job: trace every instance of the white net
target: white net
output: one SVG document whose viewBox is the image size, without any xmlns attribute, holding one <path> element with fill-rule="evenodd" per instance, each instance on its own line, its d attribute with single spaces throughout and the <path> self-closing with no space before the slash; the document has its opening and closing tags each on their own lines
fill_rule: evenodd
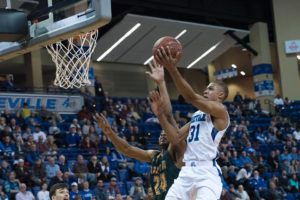
<svg viewBox="0 0 300 200">
<path fill-rule="evenodd" d="M 88 75 L 91 56 L 95 48 L 98 35 L 98 30 L 94 30 L 87 33 L 79 35 L 78 37 L 72 37 L 65 41 L 60 41 L 50 45 L 46 46 L 47 50 L 51 56 L 53 61 L 56 65 L 56 76 L 54 81 L 54 85 L 61 87 L 66 89 L 75 87 L 79 88 L 89 83 Z"/>
</svg>

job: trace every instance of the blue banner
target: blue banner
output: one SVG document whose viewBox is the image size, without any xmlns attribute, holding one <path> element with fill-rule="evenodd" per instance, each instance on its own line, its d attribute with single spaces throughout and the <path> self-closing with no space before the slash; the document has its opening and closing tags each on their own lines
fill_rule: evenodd
<svg viewBox="0 0 300 200">
<path fill-rule="evenodd" d="M 81 108 L 84 103 L 83 97 L 82 96 L 60 95 L 54 95 L 30 94 L 8 93 L 0 93 L 0 110 L 8 109 L 9 110 L 15 111 L 22 107 L 22 105 L 26 102 L 28 105 L 29 109 L 34 110 L 40 109 L 42 105 L 46 107 L 46 109 L 53 112 L 66 113 L 77 113 Z"/>
<path fill-rule="evenodd" d="M 270 64 L 259 64 L 254 66 L 253 67 L 254 85 L 255 93 L 256 97 L 263 96 L 274 96 L 274 86 L 272 74 L 272 65 Z"/>
<path fill-rule="evenodd" d="M 274 73 L 272 71 L 272 65 L 270 64 L 260 64 L 253 66 L 252 70 L 253 76 L 261 74 L 270 74 Z"/>
</svg>

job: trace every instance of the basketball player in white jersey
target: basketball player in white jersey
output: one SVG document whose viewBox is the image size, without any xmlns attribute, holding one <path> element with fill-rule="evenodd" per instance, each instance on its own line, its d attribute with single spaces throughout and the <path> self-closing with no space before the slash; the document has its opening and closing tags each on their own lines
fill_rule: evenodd
<svg viewBox="0 0 300 200">
<path fill-rule="evenodd" d="M 170 50 L 168 47 L 164 49 L 160 48 L 154 56 L 155 60 L 166 68 L 171 76 L 179 92 L 184 98 L 198 109 L 193 115 L 190 122 L 187 139 L 187 146 L 183 160 L 185 162 L 185 166 L 181 170 L 179 176 L 171 187 L 166 197 L 166 200 L 189 200 L 193 199 L 200 200 L 216 200 L 220 198 L 222 190 L 221 172 L 220 168 L 216 162 L 218 155 L 218 146 L 221 139 L 230 123 L 229 116 L 225 106 L 222 103 L 226 98 L 228 94 L 228 87 L 222 82 L 216 81 L 209 84 L 203 94 L 203 96 L 196 93 L 188 83 L 183 78 L 176 67 L 177 61 L 178 59 L 171 56 Z M 173 126 L 167 120 L 160 119 L 162 126 L 167 133 L 177 128 Z"/>
</svg>

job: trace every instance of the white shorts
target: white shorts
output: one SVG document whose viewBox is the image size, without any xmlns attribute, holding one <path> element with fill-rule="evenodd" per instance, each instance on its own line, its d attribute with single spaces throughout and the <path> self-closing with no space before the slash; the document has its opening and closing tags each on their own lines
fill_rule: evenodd
<svg viewBox="0 0 300 200">
<path fill-rule="evenodd" d="M 166 200 L 216 200 L 220 199 L 221 194 L 223 185 L 221 179 L 221 172 L 220 167 L 216 164 L 214 165 L 213 161 L 192 161 L 190 162 L 186 162 L 182 168 L 177 179 L 175 179 L 174 183 L 169 190 L 165 199 Z"/>
</svg>

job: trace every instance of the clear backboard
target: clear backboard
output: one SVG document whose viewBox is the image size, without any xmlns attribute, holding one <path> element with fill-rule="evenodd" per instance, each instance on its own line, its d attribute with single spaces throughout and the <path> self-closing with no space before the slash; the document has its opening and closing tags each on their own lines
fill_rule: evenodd
<svg viewBox="0 0 300 200">
<path fill-rule="evenodd" d="M 21 10 L 27 14 L 28 24 L 28 35 L 19 41 L 1 42 L 1 36 L 0 39 L 0 62 L 26 53 L 69 38 L 94 30 L 110 22 L 111 16 L 111 0 L 29 0 L 0 0 L 0 8 L 13 9 Z"/>
</svg>

